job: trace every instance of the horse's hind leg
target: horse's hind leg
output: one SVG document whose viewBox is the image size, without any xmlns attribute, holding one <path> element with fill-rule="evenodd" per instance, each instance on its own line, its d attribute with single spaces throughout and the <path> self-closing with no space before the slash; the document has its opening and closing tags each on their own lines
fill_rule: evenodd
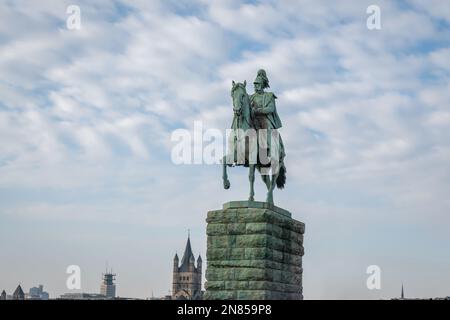
<svg viewBox="0 0 450 320">
<path fill-rule="evenodd" d="M 227 172 L 227 156 L 224 156 L 222 162 L 223 160 L 223 183 L 224 189 L 229 189 L 230 187 L 230 183 L 228 179 Z"/>
<path fill-rule="evenodd" d="M 261 177 L 267 188 L 267 190 L 269 190 L 271 186 L 270 178 L 269 175 L 263 174 L 259 168 L 258 169 L 259 173 L 260 171 Z"/>
<path fill-rule="evenodd" d="M 276 185 L 276 181 L 278 177 L 278 173 L 274 175 L 273 174 L 270 183 L 270 187 L 268 191 L 267 196 L 266 202 L 271 203 L 269 204 L 274 204 L 273 197 L 273 190 L 274 190 Z"/>
<path fill-rule="evenodd" d="M 249 172 L 250 190 L 249 201 L 254 201 L 254 189 L 255 171 L 255 166 L 254 164 L 250 164 L 249 167 Z"/>
</svg>

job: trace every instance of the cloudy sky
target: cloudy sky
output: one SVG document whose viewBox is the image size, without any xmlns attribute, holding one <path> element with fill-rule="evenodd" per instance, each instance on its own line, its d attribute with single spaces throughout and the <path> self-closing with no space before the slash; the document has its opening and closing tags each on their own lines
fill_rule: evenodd
<svg viewBox="0 0 450 320">
<path fill-rule="evenodd" d="M 182 253 L 189 228 L 194 252 L 206 256 L 206 211 L 220 208 L 224 202 L 248 197 L 247 172 L 242 168 L 231 170 L 231 190 L 223 190 L 219 165 L 174 165 L 171 160 L 171 133 L 178 128 L 192 129 L 194 121 L 202 121 L 204 128 L 228 129 L 231 122 L 230 80 L 252 82 L 259 67 L 266 69 L 283 126 L 281 132 L 287 151 L 287 187 L 275 193 L 276 204 L 292 212 L 294 218 L 306 223 L 304 267 L 304 294 L 306 299 L 375 299 L 399 296 L 402 281 L 408 297 L 450 296 L 450 6 L 447 1 L 217 1 L 209 0 L 187 1 L 7 1 L 0 2 L 0 289 L 11 293 L 19 282 L 26 289 L 42 283 L 53 297 L 69 291 L 66 287 L 66 266 L 80 265 L 83 292 L 97 292 L 106 263 L 118 274 L 117 292 L 120 296 L 143 297 L 166 295 L 171 287 L 172 258 L 175 252 Z M 373 3 L 381 8 L 381 30 L 368 30 L 366 8 Z M 81 30 L 68 30 L 66 7 L 74 4 L 81 8 Z M 381 290 L 367 290 L 367 266 L 376 264 L 381 270 Z M 263 183 L 256 179 L 256 200 L 265 200 Z"/>
</svg>

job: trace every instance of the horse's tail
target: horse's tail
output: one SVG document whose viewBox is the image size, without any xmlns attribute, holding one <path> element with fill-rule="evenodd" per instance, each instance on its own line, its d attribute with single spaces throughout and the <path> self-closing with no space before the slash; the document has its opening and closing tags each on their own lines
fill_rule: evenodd
<svg viewBox="0 0 450 320">
<path fill-rule="evenodd" d="M 284 164 L 285 163 L 283 163 L 280 168 L 279 174 L 276 181 L 277 188 L 282 189 L 284 188 L 286 181 L 286 168 Z"/>
</svg>

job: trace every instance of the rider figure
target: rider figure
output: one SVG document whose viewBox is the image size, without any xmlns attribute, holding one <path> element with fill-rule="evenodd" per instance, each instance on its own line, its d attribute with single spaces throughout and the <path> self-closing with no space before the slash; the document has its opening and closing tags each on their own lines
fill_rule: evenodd
<svg viewBox="0 0 450 320">
<path fill-rule="evenodd" d="M 284 157 L 284 147 L 281 138 L 277 132 L 273 132 L 282 127 L 282 124 L 277 112 L 275 104 L 276 95 L 271 92 L 265 92 L 264 89 L 269 87 L 269 82 L 265 70 L 261 69 L 257 72 L 256 78 L 254 81 L 254 85 L 255 93 L 250 96 L 250 100 L 252 116 L 255 128 L 260 133 L 258 137 L 260 146 L 266 146 L 267 150 L 267 154 L 270 158 L 272 147 L 272 137 L 278 137 L 279 144 L 278 146 L 281 150 L 279 162 L 281 162 Z M 267 129 L 261 134 L 260 129 Z"/>
</svg>

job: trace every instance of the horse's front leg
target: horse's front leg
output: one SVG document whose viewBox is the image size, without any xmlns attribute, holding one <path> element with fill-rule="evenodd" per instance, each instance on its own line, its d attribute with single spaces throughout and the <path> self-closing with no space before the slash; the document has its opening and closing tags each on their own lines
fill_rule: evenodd
<svg viewBox="0 0 450 320">
<path fill-rule="evenodd" d="M 249 167 L 249 172 L 250 190 L 249 201 L 254 201 L 254 189 L 255 171 L 255 166 L 254 164 L 250 164 Z"/>
<path fill-rule="evenodd" d="M 224 156 L 222 162 L 223 160 L 223 183 L 224 189 L 229 189 L 230 187 L 230 181 L 228 180 L 227 169 L 227 156 Z"/>
</svg>

